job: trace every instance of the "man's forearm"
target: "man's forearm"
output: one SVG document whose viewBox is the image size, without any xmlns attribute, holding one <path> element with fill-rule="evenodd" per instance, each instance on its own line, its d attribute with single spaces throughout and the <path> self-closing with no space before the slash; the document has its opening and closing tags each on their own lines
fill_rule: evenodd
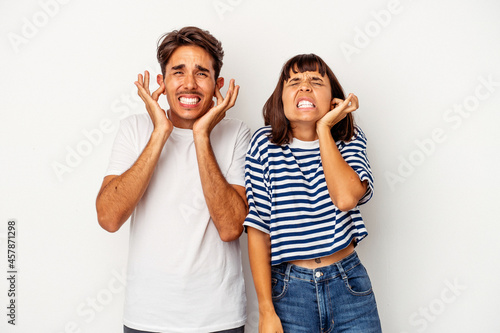
<svg viewBox="0 0 500 333">
<path fill-rule="evenodd" d="M 244 191 L 244 187 L 240 186 L 238 190 L 227 182 L 222 173 L 217 162 L 208 136 L 196 135 L 194 139 L 201 182 L 205 199 L 212 219 L 219 233 L 220 238 L 224 241 L 231 241 L 239 238 L 243 230 L 243 223 L 247 213 L 247 206 Z"/>
<path fill-rule="evenodd" d="M 96 206 L 99 224 L 106 230 L 110 232 L 114 232 L 118 230 L 130 216 L 140 200 L 148 186 L 164 145 L 169 136 L 163 131 L 153 131 L 148 143 L 139 157 L 129 170 L 118 176 L 108 176 L 104 180 L 96 201 Z"/>
</svg>

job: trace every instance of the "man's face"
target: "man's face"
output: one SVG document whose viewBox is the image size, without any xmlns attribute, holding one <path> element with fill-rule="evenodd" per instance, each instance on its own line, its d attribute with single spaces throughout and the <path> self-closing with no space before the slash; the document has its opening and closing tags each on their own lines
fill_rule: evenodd
<svg viewBox="0 0 500 333">
<path fill-rule="evenodd" d="M 212 58 L 209 53 L 200 47 L 196 46 L 181 46 L 174 51 L 166 65 L 164 81 L 165 87 L 165 92 L 170 109 L 168 114 L 170 119 L 175 127 L 192 129 L 194 122 L 205 114 L 213 106 L 213 98 L 216 84 Z M 218 78 L 219 89 L 223 84 L 223 78 Z M 159 79 L 161 82 L 161 75 Z"/>
</svg>

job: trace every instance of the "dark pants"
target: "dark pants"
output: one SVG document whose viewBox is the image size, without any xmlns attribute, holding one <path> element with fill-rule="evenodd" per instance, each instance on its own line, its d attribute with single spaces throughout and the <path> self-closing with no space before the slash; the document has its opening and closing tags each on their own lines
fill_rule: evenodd
<svg viewBox="0 0 500 333">
<path fill-rule="evenodd" d="M 212 333 L 244 333 L 244 326 L 241 326 L 241 327 L 233 329 L 226 330 L 214 332 Z M 143 331 L 132 329 L 126 326 L 124 326 L 124 333 L 154 333 L 156 332 L 151 332 Z"/>
</svg>

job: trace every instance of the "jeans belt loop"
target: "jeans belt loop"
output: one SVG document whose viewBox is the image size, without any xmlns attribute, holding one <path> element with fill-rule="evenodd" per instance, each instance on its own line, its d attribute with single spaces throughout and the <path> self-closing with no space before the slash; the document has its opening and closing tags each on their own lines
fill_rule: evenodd
<svg viewBox="0 0 500 333">
<path fill-rule="evenodd" d="M 290 271 L 291 271 L 292 264 L 288 263 L 287 264 L 287 265 L 285 273 L 285 282 L 288 283 L 290 275 Z"/>
<path fill-rule="evenodd" d="M 341 261 L 340 261 L 336 263 L 336 265 L 340 273 L 343 280 L 347 279 L 347 276 L 345 272 L 341 263 Z"/>
</svg>

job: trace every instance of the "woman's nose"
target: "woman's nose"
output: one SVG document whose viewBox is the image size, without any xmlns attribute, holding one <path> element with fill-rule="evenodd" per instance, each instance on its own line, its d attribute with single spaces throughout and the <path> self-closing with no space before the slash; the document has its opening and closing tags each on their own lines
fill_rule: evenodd
<svg viewBox="0 0 500 333">
<path fill-rule="evenodd" d="M 300 84 L 299 89 L 302 91 L 310 91 L 311 89 L 311 85 L 309 81 L 307 80 L 303 80 Z"/>
</svg>

